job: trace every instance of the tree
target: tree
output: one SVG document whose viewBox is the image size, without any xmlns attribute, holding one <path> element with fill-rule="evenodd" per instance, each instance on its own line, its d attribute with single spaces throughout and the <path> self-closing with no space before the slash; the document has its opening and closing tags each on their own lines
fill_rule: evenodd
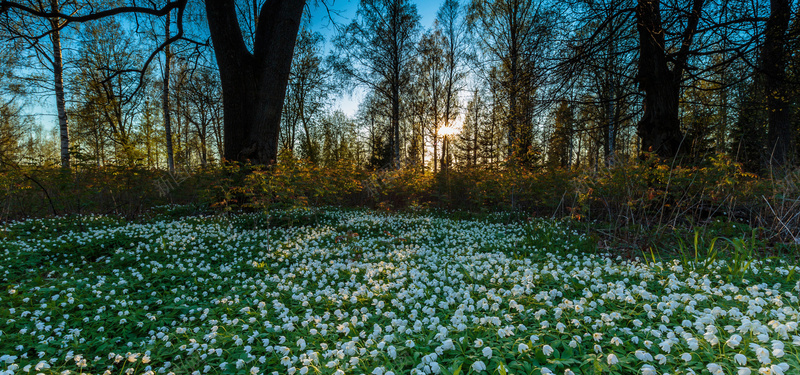
<svg viewBox="0 0 800 375">
<path fill-rule="evenodd" d="M 209 159 L 209 141 L 212 136 L 214 129 L 214 124 L 220 122 L 219 115 L 220 111 L 218 107 L 222 96 L 219 90 L 219 79 L 216 71 L 206 67 L 194 70 L 188 78 L 186 90 L 186 104 L 188 108 L 186 119 L 192 126 L 194 135 L 198 138 L 197 146 L 199 153 L 201 166 L 207 166 Z"/>
<path fill-rule="evenodd" d="M 638 0 L 636 8 L 637 29 L 639 36 L 639 69 L 637 80 L 640 88 L 644 93 L 644 113 L 638 125 L 638 131 L 642 144 L 642 150 L 651 150 L 663 158 L 672 158 L 676 156 L 684 141 L 684 137 L 680 127 L 679 110 L 680 85 L 688 60 L 693 41 L 704 5 L 704 0 L 692 0 L 681 39 L 675 51 L 666 44 L 666 31 L 662 23 L 661 0 Z"/>
<path fill-rule="evenodd" d="M 322 137 L 322 142 L 320 156 L 323 164 L 330 167 L 334 166 L 342 162 L 356 162 L 356 145 L 354 141 L 356 137 L 355 123 L 342 112 L 337 110 L 324 116 L 320 122 Z"/>
<path fill-rule="evenodd" d="M 258 11 L 258 21 L 253 33 L 252 52 L 248 49 L 239 23 L 235 0 L 206 0 L 205 4 L 206 16 L 219 70 L 223 95 L 225 144 L 224 155 L 228 161 L 250 161 L 261 164 L 273 163 L 277 157 L 280 120 L 295 42 L 306 0 L 265 0 Z M 144 72 L 151 61 L 171 43 L 186 38 L 183 31 L 183 17 L 188 0 L 168 0 L 161 8 L 151 1 L 152 6 L 83 7 L 81 2 L 71 3 L 71 9 L 62 9 L 57 12 L 38 10 L 15 1 L 0 0 L 0 12 L 7 16 L 25 14 L 47 18 L 55 18 L 65 21 L 64 25 L 77 22 L 86 22 L 124 14 L 135 14 L 161 17 L 174 11 L 178 13 L 175 22 L 178 32 L 159 45 L 145 61 L 140 72 Z"/>
<path fill-rule="evenodd" d="M 781 168 L 787 166 L 793 157 L 794 137 L 791 121 L 791 110 L 789 104 L 789 84 L 787 78 L 787 58 L 786 54 L 787 38 L 787 31 L 789 27 L 791 11 L 791 0 L 770 0 L 770 15 L 765 27 L 765 38 L 761 58 L 761 72 L 764 76 L 768 115 L 768 141 L 769 165 Z"/>
<path fill-rule="evenodd" d="M 220 74 L 223 97 L 224 117 L 224 157 L 230 161 L 250 161 L 260 164 L 273 164 L 277 157 L 281 115 L 288 82 L 295 43 L 299 31 L 302 13 L 306 2 L 302 0 L 267 0 L 261 6 L 254 34 L 252 52 L 248 50 L 240 29 L 234 0 L 205 1 L 205 3 L 210 33 Z"/>
<path fill-rule="evenodd" d="M 423 104 L 422 133 L 423 145 L 426 133 L 431 137 L 433 148 L 433 169 L 434 173 L 438 171 L 440 165 L 438 157 L 441 136 L 440 131 L 447 123 L 444 109 L 447 99 L 447 62 L 442 47 L 445 43 L 443 36 L 437 29 L 422 36 L 418 45 L 419 57 L 417 76 L 419 84 L 419 99 Z"/>
<path fill-rule="evenodd" d="M 584 110 L 592 113 L 600 130 L 600 139 L 605 162 L 608 166 L 613 163 L 615 154 L 627 145 L 622 140 L 626 130 L 627 120 L 633 116 L 632 103 L 636 93 L 633 84 L 637 59 L 635 52 L 637 47 L 635 24 L 629 20 L 633 16 L 629 10 L 632 6 L 631 0 L 604 0 L 590 1 L 578 0 L 570 4 L 570 13 L 574 14 L 577 31 L 569 34 L 561 52 L 561 61 L 555 72 L 562 81 L 567 83 L 567 88 L 574 90 L 569 96 L 582 98 L 579 103 L 572 103 L 579 111 Z"/>
<path fill-rule="evenodd" d="M 467 33 L 465 20 L 459 2 L 455 0 L 445 0 L 437 13 L 437 27 L 442 36 L 442 52 L 445 62 L 444 115 L 443 119 L 445 128 L 451 126 L 452 122 L 458 115 L 457 111 L 459 106 L 458 99 L 459 92 L 463 87 L 463 82 L 466 75 L 462 65 L 467 58 L 467 54 L 465 46 Z"/>
<path fill-rule="evenodd" d="M 173 137 L 172 130 L 170 104 L 170 75 L 172 60 L 172 52 L 169 44 L 164 47 L 164 62 L 162 74 L 162 109 L 167 158 L 168 170 L 173 174 L 175 169 L 174 162 Z M 167 13 L 165 20 L 165 38 L 167 41 L 170 37 L 171 21 L 171 13 Z"/>
<path fill-rule="evenodd" d="M 318 161 L 318 153 L 314 144 L 313 119 L 317 116 L 324 105 L 331 87 L 327 81 L 328 72 L 323 63 L 320 53 L 324 39 L 321 34 L 304 29 L 300 33 L 296 44 L 289 83 L 287 89 L 287 98 L 284 106 L 283 125 L 284 143 L 287 149 L 293 150 L 295 142 L 297 125 L 301 125 L 303 132 L 301 143 L 302 149 L 306 152 L 305 156 L 314 164 Z"/>
<path fill-rule="evenodd" d="M 0 45 L 0 166 L 4 166 L 9 163 L 15 163 L 19 161 L 21 144 L 25 134 L 29 129 L 29 124 L 21 115 L 21 108 L 17 101 L 23 86 L 15 73 L 20 63 L 20 55 L 16 52 L 19 48 L 18 43 L 8 43 Z M 1 29 L 0 35 L 5 36 Z"/>
<path fill-rule="evenodd" d="M 484 146 L 481 139 L 487 135 L 485 129 L 487 122 L 486 104 L 480 92 L 479 88 L 475 88 L 469 101 L 467 102 L 464 120 L 463 127 L 456 140 L 457 158 L 468 168 L 474 168 L 479 166 L 479 159 L 483 154 L 482 149 Z M 485 163 L 486 158 L 483 157 Z"/>
<path fill-rule="evenodd" d="M 28 16 L 15 19 L 3 18 L 1 22 L 9 34 L 8 37 L 24 40 L 28 51 L 33 52 L 48 71 L 52 72 L 50 93 L 55 93 L 57 114 L 60 136 L 60 158 L 62 168 L 70 169 L 70 156 L 69 152 L 70 142 L 64 83 L 64 68 L 61 33 L 67 26 L 66 22 L 57 18 L 40 19 Z M 24 4 L 40 12 L 57 13 L 61 11 L 61 5 L 59 0 L 48 0 L 47 2 L 37 1 L 28 1 Z M 50 43 L 49 50 L 41 41 L 49 39 Z"/>
<path fill-rule="evenodd" d="M 566 168 L 571 164 L 572 144 L 572 135 L 575 121 L 573 109 L 566 100 L 561 100 L 555 112 L 554 119 L 554 130 L 550 140 L 547 154 L 549 164 L 554 167 L 559 167 Z"/>
<path fill-rule="evenodd" d="M 341 73 L 357 81 L 357 83 L 373 90 L 385 98 L 390 106 L 389 144 L 391 148 L 390 164 L 397 165 L 400 158 L 401 96 L 409 87 L 411 67 L 415 52 L 416 39 L 419 29 L 419 17 L 416 7 L 408 0 L 361 0 L 356 17 L 336 40 L 336 47 L 343 55 L 335 61 L 334 67 Z"/>
<path fill-rule="evenodd" d="M 486 55 L 488 66 L 484 70 L 488 72 L 487 76 L 498 89 L 497 93 L 505 104 L 504 113 L 504 123 L 507 136 L 507 155 L 512 162 L 531 166 L 535 161 L 535 148 L 533 142 L 533 122 L 536 91 L 544 75 L 543 67 L 551 30 L 548 23 L 552 14 L 545 9 L 542 2 L 531 0 L 472 0 L 469 10 L 468 20 L 476 33 Z"/>
<path fill-rule="evenodd" d="M 78 70 L 74 80 L 75 112 L 81 116 L 82 126 L 91 128 L 99 125 L 98 135 L 104 136 L 112 144 L 115 161 L 131 164 L 141 157 L 135 141 L 139 112 L 143 103 L 143 90 L 139 90 L 139 77 L 131 74 L 116 74 L 115 72 L 124 71 L 131 65 L 141 64 L 136 48 L 136 40 L 123 30 L 120 24 L 111 20 L 105 20 L 96 23 L 84 25 L 81 31 L 82 38 L 80 42 L 82 47 L 76 63 Z"/>
</svg>

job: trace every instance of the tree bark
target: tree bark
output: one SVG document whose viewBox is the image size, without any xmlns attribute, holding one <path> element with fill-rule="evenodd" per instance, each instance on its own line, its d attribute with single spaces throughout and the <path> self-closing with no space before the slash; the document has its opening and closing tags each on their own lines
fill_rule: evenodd
<svg viewBox="0 0 800 375">
<path fill-rule="evenodd" d="M 276 162 L 281 114 L 292 61 L 293 51 L 299 28 L 305 0 L 267 0 L 260 9 L 252 54 L 247 48 L 241 32 L 233 0 L 205 0 L 207 14 L 215 16 L 208 18 L 209 28 L 219 69 L 223 94 L 225 146 L 223 155 L 227 161 L 251 162 L 257 164 L 270 164 Z"/>
<path fill-rule="evenodd" d="M 669 159 L 676 157 L 683 147 L 684 136 L 680 128 L 679 109 L 680 85 L 704 1 L 700 0 L 693 0 L 692 9 L 689 14 L 679 50 L 668 56 L 665 44 L 665 32 L 663 28 L 660 7 L 660 0 L 639 0 L 636 8 L 637 26 L 640 43 L 639 71 L 637 78 L 641 90 L 645 92 L 644 105 L 644 114 L 637 127 L 637 132 L 641 140 L 641 150 L 655 152 L 660 158 Z M 674 65 L 671 70 L 668 65 L 668 61 Z"/>
<path fill-rule="evenodd" d="M 789 25 L 791 10 L 790 0 L 770 0 L 770 16 L 766 24 L 764 45 L 762 55 L 762 69 L 765 81 L 765 89 L 767 97 L 768 121 L 768 150 L 770 165 L 779 169 L 789 164 L 793 154 L 793 142 L 794 138 L 792 131 L 786 69 L 786 54 L 785 47 L 787 43 L 786 36 Z"/>
<path fill-rule="evenodd" d="M 58 19 L 52 18 L 50 21 L 52 31 L 51 36 L 53 51 L 53 68 L 57 110 L 60 133 L 60 156 L 62 168 L 70 169 L 70 159 L 69 148 L 70 144 L 69 137 L 69 129 L 65 107 L 65 98 L 63 78 L 63 64 L 60 31 L 61 26 Z M 50 0 L 51 12 L 55 13 L 59 11 L 59 4 L 58 0 Z"/>
<path fill-rule="evenodd" d="M 172 57 L 169 45 L 164 48 L 165 56 L 165 62 L 163 74 L 162 108 L 165 130 L 165 135 L 167 156 L 168 168 L 170 173 L 174 173 L 174 155 L 172 137 L 171 121 L 169 100 L 170 80 L 170 73 L 171 57 Z M 170 39 L 170 26 L 171 22 L 169 12 L 166 16 L 165 25 L 165 39 Z"/>
</svg>

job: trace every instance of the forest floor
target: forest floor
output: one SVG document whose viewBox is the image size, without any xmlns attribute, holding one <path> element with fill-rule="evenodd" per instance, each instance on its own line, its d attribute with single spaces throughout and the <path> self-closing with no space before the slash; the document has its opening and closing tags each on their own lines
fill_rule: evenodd
<svg viewBox="0 0 800 375">
<path fill-rule="evenodd" d="M 670 257 L 644 252 L 639 257 L 619 256 L 567 222 L 537 219 L 510 222 L 502 213 L 458 220 L 444 213 L 384 213 L 362 210 L 324 209 L 221 216 L 157 216 L 134 222 L 103 216 L 40 219 L 10 223 L 0 229 L 0 374 L 164 374 L 484 374 L 789 374 L 800 369 L 799 303 L 800 267 L 779 257 L 757 257 L 742 239 L 720 240 L 717 247 L 672 249 Z"/>
</svg>

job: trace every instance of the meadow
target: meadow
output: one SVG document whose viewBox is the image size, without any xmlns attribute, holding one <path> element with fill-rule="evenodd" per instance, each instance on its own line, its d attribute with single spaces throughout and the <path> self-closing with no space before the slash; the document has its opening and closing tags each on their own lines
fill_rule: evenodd
<svg viewBox="0 0 800 375">
<path fill-rule="evenodd" d="M 384 375 L 421 374 L 713 374 L 792 374 L 800 368 L 799 268 L 781 259 L 745 254 L 743 239 L 721 240 L 716 248 L 686 249 L 675 259 L 643 253 L 640 257 L 622 257 L 598 248 L 594 240 L 565 221 L 538 219 L 510 220 L 508 214 L 491 214 L 476 218 L 455 219 L 445 213 L 384 213 L 370 210 L 304 209 L 251 214 L 177 217 L 164 215 L 131 222 L 115 216 L 76 216 L 18 221 L 4 225 L 0 234 L 0 374 L 361 374 Z"/>
</svg>

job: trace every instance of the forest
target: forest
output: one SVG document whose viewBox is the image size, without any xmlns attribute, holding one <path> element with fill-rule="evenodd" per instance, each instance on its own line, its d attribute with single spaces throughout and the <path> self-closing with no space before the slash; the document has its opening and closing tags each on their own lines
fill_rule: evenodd
<svg viewBox="0 0 800 375">
<path fill-rule="evenodd" d="M 288 73 L 285 94 L 270 98 L 274 119 L 266 119 L 270 159 L 237 151 L 237 122 L 237 104 L 225 101 L 223 96 L 258 96 L 248 85 L 224 76 L 230 65 L 245 70 L 248 58 L 278 55 L 277 47 L 260 47 L 257 37 L 285 20 L 267 19 L 264 13 L 281 2 L 228 2 L 231 20 L 206 14 L 213 6 L 189 1 L 140 3 L 63 1 L 2 2 L 3 164 L 73 167 L 121 165 L 160 169 L 221 165 L 223 160 L 270 164 L 280 154 L 322 165 L 345 161 L 363 168 L 411 166 L 434 173 L 442 169 L 501 168 L 511 163 L 527 167 L 594 168 L 640 157 L 647 152 L 690 166 L 723 154 L 757 175 L 791 169 L 797 160 L 798 47 L 798 7 L 790 1 L 569 1 L 444 1 L 426 28 L 414 3 L 409 1 L 366 1 L 359 3 L 309 3 L 291 11 L 297 33 L 287 32 L 291 62 L 266 74 L 280 87 L 280 73 Z M 236 41 L 215 47 L 216 29 L 236 34 Z M 336 8 L 357 8 L 352 19 L 344 19 Z M 346 111 L 334 104 L 344 98 L 353 103 Z"/>
</svg>

